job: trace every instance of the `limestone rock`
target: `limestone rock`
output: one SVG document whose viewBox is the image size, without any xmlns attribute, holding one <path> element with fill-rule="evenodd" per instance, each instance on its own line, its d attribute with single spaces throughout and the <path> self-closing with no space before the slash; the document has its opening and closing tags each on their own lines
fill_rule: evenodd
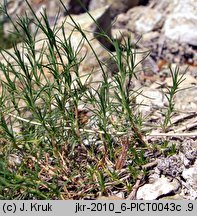
<svg viewBox="0 0 197 216">
<path fill-rule="evenodd" d="M 153 9 L 148 7 L 144 7 L 142 6 L 140 7 L 134 8 L 130 10 L 129 11 L 129 16 L 131 17 L 135 17 L 135 21 L 134 19 L 129 20 L 128 24 L 129 28 L 138 32 L 142 34 L 147 33 L 151 31 L 153 31 L 157 29 L 160 29 L 163 23 L 163 17 L 162 13 L 157 10 L 158 9 Z"/>
<path fill-rule="evenodd" d="M 190 182 L 194 185 L 195 183 L 197 189 L 197 167 L 195 166 L 192 167 L 188 168 L 190 169 L 185 169 L 182 174 L 182 176 L 185 180 L 190 181 L 192 181 Z"/>
<path fill-rule="evenodd" d="M 175 109 L 181 111 L 190 111 L 197 112 L 197 94 L 196 96 L 197 88 L 197 79 L 192 76 L 188 74 L 185 74 L 184 78 L 186 79 L 180 84 L 179 89 L 182 91 L 178 91 L 175 96 L 174 99 L 175 105 Z M 166 81 L 167 84 L 168 82 L 168 86 L 172 86 L 172 80 L 171 78 L 167 78 Z"/>
<path fill-rule="evenodd" d="M 182 0 L 165 1 L 165 0 L 160 1 L 152 0 L 147 7 L 142 6 L 138 6 L 129 10 L 124 14 L 120 14 L 117 18 L 118 27 L 125 26 L 132 31 L 135 31 L 141 34 L 147 33 L 151 31 L 158 30 L 167 38 L 181 43 L 185 43 L 190 44 L 196 46 L 197 44 L 197 30 L 196 26 L 197 20 L 197 10 L 196 6 L 197 4 L 197 0 L 190 0 L 186 1 Z"/>
<path fill-rule="evenodd" d="M 146 6 L 138 6 L 130 9 L 124 14 L 120 14 L 117 18 L 117 26 L 123 26 L 125 25 L 129 30 L 138 32 L 140 34 L 149 33 L 147 32 L 153 31 L 159 29 L 163 26 L 163 24 L 165 17 L 163 13 L 163 10 L 157 10 L 159 9 L 155 6 L 150 5 Z M 156 6 L 158 4 L 157 2 Z"/>
<path fill-rule="evenodd" d="M 181 91 L 176 94 L 175 101 L 175 109 L 179 110 L 180 111 L 184 111 L 197 112 L 197 96 L 196 94 L 197 90 L 197 86 L 193 86 L 195 87 L 188 88 Z"/>
<path fill-rule="evenodd" d="M 160 199 L 161 200 L 184 200 L 184 197 L 180 194 L 176 194 L 171 196 L 166 196 Z"/>
<path fill-rule="evenodd" d="M 169 38 L 176 41 L 185 42 L 189 44 L 191 44 L 195 46 L 197 45 L 197 30 L 196 26 L 197 20 L 197 9 L 196 4 L 197 6 L 197 0 L 190 0 L 186 1 L 182 0 L 175 0 L 170 4 L 173 4 L 173 8 L 174 8 L 172 12 L 167 18 L 163 27 L 164 35 Z"/>
<path fill-rule="evenodd" d="M 158 164 L 157 169 L 161 172 L 159 173 L 163 173 L 165 175 L 175 177 L 181 176 L 180 175 L 182 172 L 184 167 L 183 162 L 183 160 L 181 156 L 180 155 L 178 156 L 173 155 L 167 158 L 162 158 L 158 160 Z"/>
<path fill-rule="evenodd" d="M 156 89 L 152 89 L 148 87 L 142 87 L 141 90 L 142 90 L 142 94 L 138 95 L 136 99 L 136 103 L 138 104 L 142 104 L 139 107 L 139 109 L 142 113 L 145 116 L 151 113 L 152 109 L 155 108 L 157 109 L 162 108 L 167 101 L 163 94 L 160 90 Z"/>
<path fill-rule="evenodd" d="M 149 200 L 154 200 L 171 193 L 175 193 L 179 190 L 180 186 L 180 183 L 175 179 L 174 179 L 171 181 L 167 178 L 163 176 L 161 178 L 155 179 L 155 181 L 154 182 L 150 184 L 146 184 L 138 189 L 136 198 L 138 199 Z"/>
<path fill-rule="evenodd" d="M 137 198 L 140 199 L 189 199 L 193 200 L 197 198 L 197 162 L 196 158 L 197 154 L 197 146 L 196 141 L 189 138 L 183 138 L 180 145 L 180 141 L 175 142 L 174 139 L 170 141 L 168 145 L 170 146 L 170 143 L 174 145 L 176 142 L 176 148 L 178 149 L 177 154 L 165 157 L 167 156 L 161 155 L 157 160 L 158 164 L 150 174 L 148 183 L 139 188 Z M 187 163 L 184 162 L 187 160 Z"/>
<path fill-rule="evenodd" d="M 40 19 L 42 18 L 41 13 L 43 13 L 45 9 L 46 10 L 48 15 L 49 21 L 50 24 L 54 24 L 57 15 L 60 8 L 60 12 L 59 16 L 63 16 L 65 10 L 60 2 L 61 1 L 45 0 L 31 0 L 27 2 L 29 2 L 32 8 L 35 12 L 39 20 Z M 17 17 L 21 17 L 27 14 L 28 18 L 33 18 L 32 12 L 27 4 L 24 0 L 7 0 L 5 5 L 7 9 L 7 11 L 9 15 L 14 22 L 17 21 Z M 4 34 L 7 36 L 9 35 L 10 31 L 15 31 L 11 22 L 5 15 L 1 15 L 0 17 L 0 21 L 3 25 L 4 30 Z M 64 5 L 68 8 L 69 6 L 69 0 L 63 0 Z M 4 5 L 4 0 L 1 0 L 0 3 L 2 5 Z"/>
<path fill-rule="evenodd" d="M 108 5 L 112 6 L 111 7 L 111 16 L 114 17 L 118 14 L 121 13 L 125 12 L 129 9 L 135 6 L 139 5 L 140 1 L 141 0 L 99 0 L 101 1 L 96 0 L 92 0 L 90 3 L 89 8 L 91 10 L 96 9 L 96 8 Z"/>
<path fill-rule="evenodd" d="M 197 198 L 197 166 L 195 165 L 189 168 L 190 169 L 185 169 L 182 174 L 182 177 L 186 180 L 187 184 L 187 187 L 190 188 L 191 188 L 190 191 L 190 199 L 192 199 L 193 200 Z"/>
<path fill-rule="evenodd" d="M 175 105 L 175 109 L 181 111 L 191 111 L 196 112 L 197 110 L 197 97 L 196 93 L 197 89 L 197 79 L 195 78 L 191 75 L 186 73 L 183 78 L 184 80 L 178 87 L 179 91 L 175 94 L 174 101 Z M 159 82 L 153 83 L 150 87 L 153 89 L 159 89 L 161 85 L 162 86 L 165 86 L 163 90 L 165 92 L 166 92 L 165 87 L 171 88 L 173 85 L 172 77 L 167 77 L 164 82 Z M 186 68 L 186 66 L 184 65 L 180 67 L 180 71 L 184 71 Z M 174 64 L 170 67 L 172 67 L 172 71 L 174 71 L 175 64 L 174 66 Z M 180 79 L 182 75 L 180 75 L 179 74 L 178 79 Z M 167 102 L 166 100 L 166 104 L 168 104 Z"/>
</svg>

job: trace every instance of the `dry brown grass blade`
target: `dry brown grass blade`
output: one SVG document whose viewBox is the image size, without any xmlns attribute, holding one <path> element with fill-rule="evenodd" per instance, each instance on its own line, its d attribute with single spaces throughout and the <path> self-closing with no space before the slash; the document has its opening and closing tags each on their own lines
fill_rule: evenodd
<svg viewBox="0 0 197 216">
<path fill-rule="evenodd" d="M 125 137 L 121 138 L 121 140 L 122 150 L 120 155 L 116 163 L 115 168 L 117 170 L 118 170 L 122 169 L 125 163 L 128 149 L 129 145 L 129 138 L 124 136 Z"/>
<path fill-rule="evenodd" d="M 138 143 L 139 143 L 141 147 L 146 147 L 147 145 L 147 143 L 146 143 L 142 134 L 140 130 L 134 125 L 133 124 L 132 129 L 134 131 L 134 135 L 135 133 L 138 139 Z"/>
<path fill-rule="evenodd" d="M 138 189 L 141 185 L 141 181 L 143 178 L 143 176 L 141 175 L 139 175 L 137 180 L 135 184 L 132 188 L 132 190 L 127 199 L 128 200 L 135 200 L 136 198 L 136 194 Z"/>
<path fill-rule="evenodd" d="M 140 189 L 138 188 L 144 184 L 145 183 L 141 183 L 141 182 L 144 177 L 141 173 L 140 173 L 138 177 L 137 176 L 137 180 L 136 182 L 132 188 L 132 190 L 128 197 L 127 196 L 127 200 L 135 200 L 136 198 L 137 190 Z M 157 160 L 154 161 L 149 163 L 142 166 L 142 169 L 148 170 L 157 165 Z"/>
</svg>

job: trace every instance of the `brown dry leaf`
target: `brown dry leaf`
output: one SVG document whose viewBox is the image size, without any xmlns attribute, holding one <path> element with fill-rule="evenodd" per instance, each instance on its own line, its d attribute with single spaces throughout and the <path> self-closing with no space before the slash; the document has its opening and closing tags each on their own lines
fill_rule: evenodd
<svg viewBox="0 0 197 216">
<path fill-rule="evenodd" d="M 129 145 L 129 138 L 127 137 L 123 137 L 121 140 L 122 150 L 120 155 L 117 161 L 115 166 L 116 170 L 118 170 L 122 169 L 123 165 L 124 166 L 126 159 L 128 149 Z"/>
</svg>

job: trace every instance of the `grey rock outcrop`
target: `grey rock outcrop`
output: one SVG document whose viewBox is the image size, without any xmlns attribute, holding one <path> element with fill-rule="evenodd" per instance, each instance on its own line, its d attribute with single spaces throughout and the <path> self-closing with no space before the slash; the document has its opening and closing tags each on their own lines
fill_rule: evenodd
<svg viewBox="0 0 197 216">
<path fill-rule="evenodd" d="M 127 10 L 140 4 L 140 0 L 99 0 L 101 1 L 96 0 L 92 0 L 90 3 L 89 8 L 91 10 L 93 10 L 97 8 L 102 7 L 106 5 L 110 5 L 111 7 L 111 16 L 114 17 L 117 15 L 117 14 L 126 12 Z"/>
<path fill-rule="evenodd" d="M 152 200 L 158 199 L 158 198 L 171 193 L 176 193 L 176 191 L 178 191 L 180 187 L 180 182 L 175 179 L 172 181 L 169 179 L 163 176 L 161 178 L 155 179 L 153 180 L 155 181 L 149 184 L 145 184 L 144 186 L 140 187 L 137 193 L 137 199 Z"/>
<path fill-rule="evenodd" d="M 186 1 L 182 0 L 165 1 L 165 0 L 160 1 L 152 0 L 147 7 L 139 6 L 131 9 L 125 14 L 120 14 L 117 19 L 118 25 L 126 25 L 126 27 L 132 31 L 135 31 L 141 34 L 147 33 L 152 31 L 156 31 L 158 30 L 162 32 L 166 38 L 177 41 L 183 43 L 187 43 L 196 46 L 197 44 L 197 30 L 196 26 L 197 20 L 197 10 L 196 6 L 197 4 L 197 0 L 190 0 Z"/>
<path fill-rule="evenodd" d="M 46 10 L 48 18 L 50 24 L 53 25 L 56 19 L 57 14 L 59 13 L 60 18 L 64 14 L 65 10 L 60 2 L 61 1 L 45 0 L 30 0 L 32 1 L 28 1 L 40 21 L 42 18 L 41 12 L 42 13 Z M 5 5 L 3 0 L 1 0 L 0 3 L 7 12 L 9 16 L 15 24 L 18 19 L 26 14 L 30 20 L 34 21 L 32 12 L 31 11 L 26 1 L 22 0 L 7 0 Z M 15 30 L 11 21 L 5 13 L 2 13 L 0 17 L 0 22 L 1 22 L 3 26 L 4 34 L 7 36 L 13 31 Z M 64 5 L 68 8 L 69 8 L 69 0 L 63 0 Z"/>
<path fill-rule="evenodd" d="M 164 35 L 170 39 L 178 41 L 183 42 L 197 46 L 197 9 L 196 4 L 197 6 L 197 0 L 190 0 L 186 1 L 182 0 L 175 0 L 171 2 L 173 9 L 171 13 L 167 17 L 167 18 L 163 27 Z"/>
<path fill-rule="evenodd" d="M 178 145 L 179 152 L 176 154 L 168 157 L 162 156 L 157 160 L 158 164 L 151 172 L 148 183 L 139 188 L 137 192 L 137 199 L 143 199 L 147 200 L 158 199 L 184 199 L 195 200 L 197 197 L 197 162 L 196 158 L 197 154 L 197 146 L 196 141 L 191 141 L 193 140 L 189 139 L 184 139 L 180 147 L 180 142 Z"/>
</svg>

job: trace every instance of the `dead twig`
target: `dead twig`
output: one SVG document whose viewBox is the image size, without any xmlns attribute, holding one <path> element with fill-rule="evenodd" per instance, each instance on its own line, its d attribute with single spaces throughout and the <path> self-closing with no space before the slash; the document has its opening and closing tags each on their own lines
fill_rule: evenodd
<svg viewBox="0 0 197 216">
<path fill-rule="evenodd" d="M 197 137 L 197 132 L 185 133 L 174 133 L 168 132 L 170 133 L 153 133 L 146 136 L 147 139 L 151 137 Z"/>
<path fill-rule="evenodd" d="M 135 200 L 136 198 L 137 190 L 145 183 L 141 183 L 142 180 L 144 176 L 142 175 L 144 174 L 139 174 L 139 177 L 138 175 L 137 180 L 133 187 L 132 186 L 132 190 L 131 192 L 127 198 L 127 200 Z M 142 169 L 149 170 L 157 165 L 158 161 L 157 163 L 157 160 L 154 161 L 149 163 L 142 166 Z"/>
<path fill-rule="evenodd" d="M 189 130 L 197 126 L 197 119 L 196 119 L 191 122 L 186 124 L 181 127 L 177 128 L 179 129 L 174 129 L 174 133 L 175 131 L 176 133 L 182 131 Z"/>
<path fill-rule="evenodd" d="M 138 188 L 142 185 L 140 184 L 142 179 L 143 179 L 143 175 L 139 175 L 137 180 L 135 184 L 132 188 L 132 190 L 128 197 L 127 196 L 127 200 L 135 200 L 136 198 L 136 196 Z"/>
</svg>

